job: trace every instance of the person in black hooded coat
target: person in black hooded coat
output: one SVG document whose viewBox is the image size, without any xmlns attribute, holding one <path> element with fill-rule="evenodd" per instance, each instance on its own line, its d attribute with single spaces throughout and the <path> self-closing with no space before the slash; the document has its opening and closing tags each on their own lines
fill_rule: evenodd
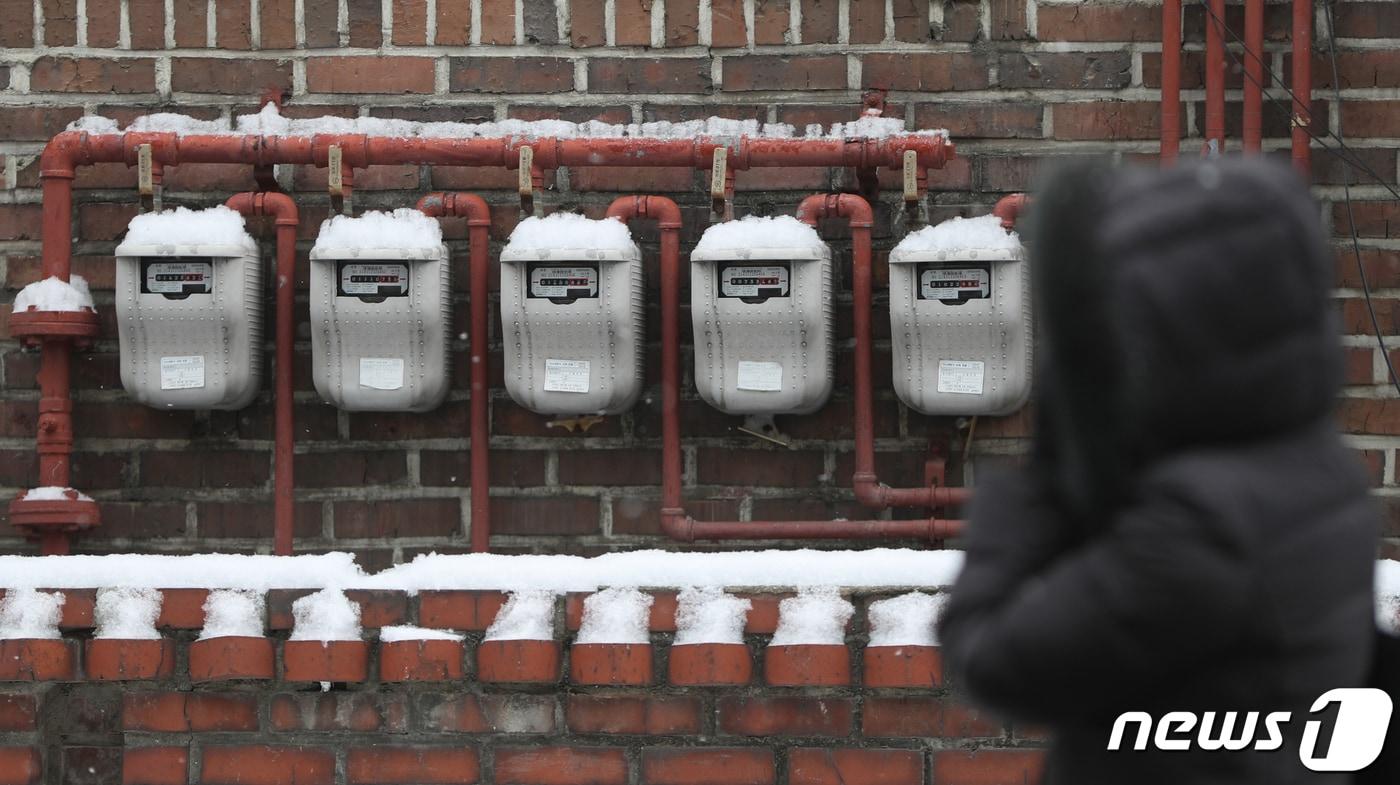
<svg viewBox="0 0 1400 785">
<path fill-rule="evenodd" d="M 1037 311 L 1036 441 L 1028 464 L 978 485 L 970 513 L 965 562 L 939 625 L 949 677 L 977 702 L 1014 719 L 1043 723 L 1053 732 L 1044 781 L 1053 785 L 1266 784 L 1345 782 L 1348 775 L 1317 775 L 1299 763 L 1298 738 L 1312 701 L 1329 689 L 1365 685 L 1373 637 L 1372 585 L 1378 522 L 1358 460 L 1339 438 L 1330 415 L 1341 377 L 1338 330 L 1329 300 L 1333 268 L 1314 202 L 1291 170 L 1261 161 L 1216 160 L 1159 172 L 1082 163 L 1058 174 L 1034 198 L 1028 235 Z M 1130 726 L 1120 751 L 1106 750 L 1116 717 L 1130 709 L 1159 717 L 1170 711 L 1217 712 L 1290 711 L 1282 751 L 1200 751 L 1191 728 L 1192 751 L 1135 751 L 1137 725 Z M 1262 716 L 1254 738 L 1266 739 Z"/>
</svg>

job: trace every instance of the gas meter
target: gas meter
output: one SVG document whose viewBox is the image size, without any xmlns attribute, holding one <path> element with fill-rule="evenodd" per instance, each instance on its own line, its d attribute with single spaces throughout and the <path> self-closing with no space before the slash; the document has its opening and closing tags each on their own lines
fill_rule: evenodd
<svg viewBox="0 0 1400 785">
<path fill-rule="evenodd" d="M 257 394 L 263 371 L 263 264 L 257 243 L 245 232 L 243 216 L 225 206 L 204 210 L 178 209 L 136 216 L 130 223 L 125 239 L 116 249 L 116 303 L 122 387 L 137 401 L 155 407 L 189 409 L 236 409 L 248 405 Z"/>
<path fill-rule="evenodd" d="M 1029 271 L 1017 234 L 1006 232 L 995 215 L 969 219 L 956 218 L 908 235 L 890 254 L 889 276 L 894 388 L 901 401 L 925 415 L 1002 415 L 1019 409 L 1029 397 L 1032 354 Z"/>
<path fill-rule="evenodd" d="M 310 297 L 313 379 L 318 394 L 338 408 L 355 411 L 383 410 L 428 411 L 440 405 L 448 390 L 448 331 L 451 319 L 451 264 L 437 221 L 412 208 L 387 212 L 368 212 L 359 217 L 336 216 L 324 223 L 311 254 Z"/>
<path fill-rule="evenodd" d="M 632 240 L 625 224 L 616 219 L 592 220 L 580 215 L 559 213 L 542 218 L 528 217 L 518 225 L 500 256 L 502 329 L 506 389 L 514 401 L 540 414 L 616 414 L 632 407 L 641 389 L 644 331 L 643 276 L 640 250 Z"/>
<path fill-rule="evenodd" d="M 716 224 L 707 229 L 691 255 L 691 305 L 695 347 L 695 378 L 700 395 L 709 405 L 729 414 L 811 413 L 822 406 L 832 390 L 833 305 L 831 252 L 813 228 L 787 215 L 768 218 L 752 217 Z"/>
</svg>

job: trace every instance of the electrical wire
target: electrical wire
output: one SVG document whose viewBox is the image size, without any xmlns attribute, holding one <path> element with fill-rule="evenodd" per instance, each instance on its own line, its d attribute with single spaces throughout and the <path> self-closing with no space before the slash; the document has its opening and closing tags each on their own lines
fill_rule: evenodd
<svg viewBox="0 0 1400 785">
<path fill-rule="evenodd" d="M 1374 306 L 1372 294 L 1361 255 L 1358 235 L 1355 226 L 1350 188 L 1353 167 L 1361 170 L 1398 199 L 1400 194 L 1371 168 L 1355 158 L 1341 134 L 1340 119 L 1341 98 L 1339 71 L 1336 60 L 1335 25 L 1332 10 L 1332 0 L 1323 0 L 1328 24 L 1328 41 L 1334 100 L 1339 109 L 1338 131 L 1334 134 L 1329 128 L 1326 135 L 1336 140 L 1338 148 L 1330 147 L 1306 125 L 1300 126 L 1309 137 L 1330 154 L 1338 158 L 1343 164 L 1343 187 L 1352 248 L 1371 325 L 1392 385 L 1400 395 L 1400 380 L 1389 354 Z M 1293 106 L 1304 107 L 1310 117 L 1312 108 L 1303 102 L 1272 70 L 1260 53 L 1253 52 L 1235 31 L 1211 9 L 1207 0 L 1201 0 L 1201 4 L 1217 29 L 1243 45 L 1243 51 L 1262 66 L 1271 81 L 1278 84 L 1290 98 L 1289 115 Z M 1236 54 L 1226 48 L 1228 54 L 1248 80 L 1267 97 L 1265 87 L 1254 79 Z M 1276 105 L 1284 104 L 1278 99 L 1269 96 L 1270 102 Z"/>
</svg>

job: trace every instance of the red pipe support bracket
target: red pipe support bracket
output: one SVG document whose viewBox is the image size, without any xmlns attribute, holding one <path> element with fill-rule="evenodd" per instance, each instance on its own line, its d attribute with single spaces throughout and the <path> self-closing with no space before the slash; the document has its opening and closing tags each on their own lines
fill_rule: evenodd
<svg viewBox="0 0 1400 785">
<path fill-rule="evenodd" d="M 234 195 L 226 203 L 227 207 L 246 216 L 271 216 L 275 218 L 276 236 L 275 302 L 274 458 L 274 554 L 290 556 L 293 552 L 294 515 L 294 395 L 292 370 L 294 351 L 294 296 L 297 230 L 299 223 L 299 211 L 292 198 L 283 193 L 247 192 Z"/>
<path fill-rule="evenodd" d="M 1312 0 L 1293 0 L 1292 29 L 1293 44 L 1292 51 L 1292 84 L 1294 99 L 1292 103 L 1291 124 L 1292 162 L 1299 174 L 1311 181 L 1311 160 L 1309 127 L 1311 122 L 1312 82 L 1311 68 L 1312 58 Z"/>
<path fill-rule="evenodd" d="M 416 208 L 430 217 L 454 216 L 467 218 L 469 236 L 470 358 L 470 417 L 471 547 L 474 552 L 488 552 L 490 539 L 489 474 L 489 347 L 488 342 L 489 304 L 489 242 L 490 214 L 488 204 L 479 196 L 461 193 L 435 193 L 422 196 Z"/>
</svg>

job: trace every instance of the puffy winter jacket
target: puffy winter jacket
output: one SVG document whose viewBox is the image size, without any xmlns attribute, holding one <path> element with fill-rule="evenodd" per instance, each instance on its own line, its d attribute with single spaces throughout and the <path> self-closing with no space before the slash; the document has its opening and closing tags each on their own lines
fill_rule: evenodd
<svg viewBox="0 0 1400 785">
<path fill-rule="evenodd" d="M 1037 308 L 1037 438 L 1029 465 L 980 485 L 971 510 L 966 563 L 940 624 L 951 679 L 982 704 L 1013 718 L 1044 723 L 1053 731 L 1044 780 L 1055 785 L 1342 782 L 1346 776 L 1312 773 L 1299 762 L 1299 738 L 1312 701 L 1331 688 L 1364 685 L 1373 639 L 1372 578 L 1378 522 L 1358 463 L 1338 437 L 1330 416 L 1339 381 L 1340 349 L 1329 296 L 1333 269 L 1315 204 L 1290 170 L 1259 162 L 1221 161 L 1180 166 L 1164 174 L 1084 164 L 1062 173 L 1037 194 L 1029 235 Z M 1238 711 L 1233 735 L 1240 736 L 1247 711 L 1292 713 L 1279 751 L 1202 751 L 1192 727 L 1188 751 L 1134 750 L 1138 725 L 1129 725 L 1118 750 L 1107 749 L 1116 718 L 1125 711 L 1214 713 L 1215 736 L 1226 711 Z M 1254 738 L 1268 737 L 1261 715 Z"/>
</svg>

